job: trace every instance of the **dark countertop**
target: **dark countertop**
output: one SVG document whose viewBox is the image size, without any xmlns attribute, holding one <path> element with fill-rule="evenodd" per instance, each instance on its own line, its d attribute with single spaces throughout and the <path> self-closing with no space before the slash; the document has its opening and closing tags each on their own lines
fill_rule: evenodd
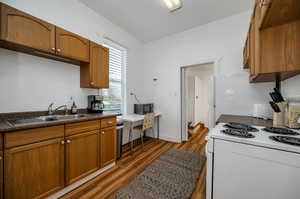
<svg viewBox="0 0 300 199">
<path fill-rule="evenodd" d="M 233 115 L 222 114 L 218 119 L 216 123 L 224 123 L 235 122 L 249 125 L 256 126 L 261 126 L 272 127 L 273 125 L 273 120 L 265 120 L 249 116 Z"/>
<path fill-rule="evenodd" d="M 111 117 L 118 116 L 121 114 L 117 113 L 104 113 L 100 114 L 87 114 L 87 116 L 85 117 L 78 118 L 74 119 L 70 119 L 51 121 L 46 121 L 33 124 L 24 125 L 20 126 L 13 126 L 9 125 L 6 121 L 6 119 L 12 119 L 10 118 L 2 118 L 0 121 L 0 133 L 12 132 L 13 131 L 24 130 L 36 128 L 53 126 L 60 125 L 68 124 L 70 123 L 74 123 L 88 121 L 101 119 Z M 30 114 L 26 114 L 28 118 L 29 115 Z"/>
</svg>

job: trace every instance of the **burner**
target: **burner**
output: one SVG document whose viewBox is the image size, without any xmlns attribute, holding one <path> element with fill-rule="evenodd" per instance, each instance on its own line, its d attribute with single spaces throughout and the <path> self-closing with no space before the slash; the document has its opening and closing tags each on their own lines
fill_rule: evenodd
<svg viewBox="0 0 300 199">
<path fill-rule="evenodd" d="M 222 130 L 221 132 L 227 135 L 228 135 L 244 138 L 254 138 L 255 136 L 253 134 L 249 133 L 248 132 L 244 130 L 234 129 L 225 129 L 227 130 Z"/>
<path fill-rule="evenodd" d="M 249 132 L 258 132 L 259 130 L 249 125 L 239 123 L 231 122 L 232 123 L 225 124 L 224 127 L 232 129 L 245 130 Z"/>
<path fill-rule="evenodd" d="M 293 145 L 300 146 L 300 138 L 291 137 L 287 136 L 270 136 L 269 138 L 277 142 L 288 144 Z"/>
<path fill-rule="evenodd" d="M 269 128 L 263 128 L 262 130 L 272 133 L 284 135 L 300 135 L 300 134 L 296 132 L 289 129 L 283 128 L 271 127 L 267 127 Z"/>
</svg>

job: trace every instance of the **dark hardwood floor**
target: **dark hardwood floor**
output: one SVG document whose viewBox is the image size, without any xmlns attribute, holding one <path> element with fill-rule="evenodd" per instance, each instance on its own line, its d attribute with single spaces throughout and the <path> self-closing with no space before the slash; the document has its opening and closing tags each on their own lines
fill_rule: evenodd
<svg viewBox="0 0 300 199">
<path fill-rule="evenodd" d="M 205 154 L 205 137 L 208 133 L 208 129 L 204 128 L 193 134 L 189 139 L 189 141 L 180 144 L 163 141 L 149 140 L 145 143 L 147 151 L 143 153 L 140 148 L 135 146 L 133 156 L 128 153 L 124 154 L 121 160 L 117 161 L 117 165 L 103 173 L 97 177 L 73 191 L 63 196 L 62 199 L 80 198 L 97 199 L 101 199 L 110 198 L 117 192 L 130 183 L 133 179 L 158 158 L 165 152 L 172 148 L 182 149 L 183 150 L 193 152 L 199 154 Z M 206 167 L 204 167 L 200 173 L 199 180 L 197 187 L 192 196 L 192 199 L 205 199 L 205 187 Z"/>
</svg>

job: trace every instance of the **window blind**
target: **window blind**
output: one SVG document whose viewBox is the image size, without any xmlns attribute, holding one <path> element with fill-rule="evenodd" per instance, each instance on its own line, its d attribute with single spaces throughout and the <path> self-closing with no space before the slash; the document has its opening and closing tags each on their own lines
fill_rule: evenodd
<svg viewBox="0 0 300 199">
<path fill-rule="evenodd" d="M 108 89 L 103 89 L 102 94 L 104 98 L 104 101 L 105 111 L 116 111 L 121 112 L 123 107 L 122 107 L 124 103 L 123 100 L 123 90 L 124 84 L 123 75 L 124 67 L 126 67 L 127 61 L 127 54 L 125 50 L 119 50 L 121 49 L 115 47 L 115 43 L 114 45 L 107 44 L 104 44 L 105 47 L 109 48 L 109 77 L 110 83 L 109 81 L 110 88 Z"/>
</svg>

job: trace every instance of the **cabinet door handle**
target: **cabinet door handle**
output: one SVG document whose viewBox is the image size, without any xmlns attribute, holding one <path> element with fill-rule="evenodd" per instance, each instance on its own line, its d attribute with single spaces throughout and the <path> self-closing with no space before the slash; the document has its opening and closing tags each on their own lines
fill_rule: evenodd
<svg viewBox="0 0 300 199">
<path fill-rule="evenodd" d="M 65 144 L 65 141 L 63 141 L 59 142 L 63 145 Z"/>
<path fill-rule="evenodd" d="M 93 81 L 89 84 L 94 85 L 95 83 Z"/>
<path fill-rule="evenodd" d="M 108 124 L 113 124 L 113 122 L 111 121 L 109 121 Z"/>
<path fill-rule="evenodd" d="M 61 52 L 61 49 L 57 49 L 57 52 Z"/>
<path fill-rule="evenodd" d="M 105 134 L 104 130 L 103 132 L 102 130 L 102 134 Z"/>
<path fill-rule="evenodd" d="M 53 47 L 53 48 L 50 49 L 53 51 L 57 50 Z"/>
<path fill-rule="evenodd" d="M 0 160 L 2 160 L 2 156 L 0 156 Z"/>
<path fill-rule="evenodd" d="M 264 1 L 266 0 L 261 0 L 260 5 L 260 7 L 267 6 L 270 4 L 267 2 Z"/>
<path fill-rule="evenodd" d="M 68 145 L 70 143 L 72 142 L 69 140 L 66 141 Z"/>
</svg>

